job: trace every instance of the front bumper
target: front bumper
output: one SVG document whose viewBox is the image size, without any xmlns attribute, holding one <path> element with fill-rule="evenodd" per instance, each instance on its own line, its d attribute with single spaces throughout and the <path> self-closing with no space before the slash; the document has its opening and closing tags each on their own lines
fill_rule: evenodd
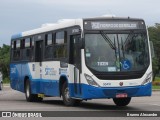
<svg viewBox="0 0 160 120">
<path fill-rule="evenodd" d="M 107 98 L 115 98 L 116 96 L 116 94 L 121 93 L 127 93 L 128 97 L 134 97 L 147 96 L 151 96 L 152 90 L 152 85 L 151 83 L 147 83 L 149 84 L 139 86 L 127 87 L 107 87 L 109 88 L 96 87 L 84 84 L 81 85 L 81 90 L 82 90 L 81 94 L 82 99 L 92 99 Z"/>
</svg>

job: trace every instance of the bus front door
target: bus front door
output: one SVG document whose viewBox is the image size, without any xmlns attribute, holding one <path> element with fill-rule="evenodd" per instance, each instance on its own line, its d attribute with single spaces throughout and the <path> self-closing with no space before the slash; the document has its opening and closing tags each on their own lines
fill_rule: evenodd
<svg viewBox="0 0 160 120">
<path fill-rule="evenodd" d="M 75 36 L 71 36 L 71 40 L 70 43 L 71 41 L 70 50 L 70 64 L 74 65 L 73 72 L 74 70 L 74 78 L 73 76 L 74 82 L 74 93 L 76 97 L 77 95 L 77 97 L 81 95 L 81 81 L 80 77 L 81 65 L 81 51 L 79 47 L 79 42 L 81 37 L 79 36 L 81 35 L 73 35 Z"/>
</svg>

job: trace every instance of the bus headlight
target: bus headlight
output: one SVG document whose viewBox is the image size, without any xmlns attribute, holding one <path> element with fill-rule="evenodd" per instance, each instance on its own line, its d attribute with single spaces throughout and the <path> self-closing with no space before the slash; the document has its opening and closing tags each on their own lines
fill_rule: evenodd
<svg viewBox="0 0 160 120">
<path fill-rule="evenodd" d="M 99 87 L 98 83 L 96 82 L 95 81 L 92 77 L 87 74 L 84 74 L 85 77 L 89 85 L 90 85 L 94 86 Z"/>
<path fill-rule="evenodd" d="M 142 83 L 142 85 L 144 85 L 152 81 L 152 72 L 148 74 L 146 78 Z"/>
</svg>

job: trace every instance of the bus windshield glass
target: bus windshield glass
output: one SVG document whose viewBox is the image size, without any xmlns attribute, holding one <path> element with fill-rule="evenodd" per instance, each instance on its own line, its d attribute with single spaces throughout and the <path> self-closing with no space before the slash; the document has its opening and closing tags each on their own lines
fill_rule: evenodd
<svg viewBox="0 0 160 120">
<path fill-rule="evenodd" d="M 118 72 L 139 71 L 143 70 L 147 68 L 149 64 L 149 52 L 148 48 L 147 35 L 145 32 L 139 33 L 135 33 L 131 32 L 120 34 L 115 33 L 109 34 L 103 31 L 99 33 L 89 34 L 85 34 L 85 56 L 86 64 L 88 68 L 98 72 Z"/>
</svg>

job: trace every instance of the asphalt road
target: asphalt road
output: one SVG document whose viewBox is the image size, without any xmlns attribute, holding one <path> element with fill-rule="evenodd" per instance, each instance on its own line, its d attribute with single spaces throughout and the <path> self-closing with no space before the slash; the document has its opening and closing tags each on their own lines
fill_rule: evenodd
<svg viewBox="0 0 160 120">
<path fill-rule="evenodd" d="M 83 111 L 81 112 L 88 111 L 104 111 L 109 114 L 112 114 L 116 116 L 116 113 L 124 111 L 126 112 L 141 111 L 160 111 L 160 91 L 154 91 L 151 97 L 140 97 L 132 98 L 131 103 L 126 107 L 118 107 L 113 103 L 112 99 L 101 99 L 95 100 L 83 101 L 79 106 L 73 107 L 68 107 L 64 106 L 62 101 L 61 98 L 54 97 L 44 98 L 44 100 L 43 101 L 39 103 L 33 102 L 27 102 L 25 99 L 25 95 L 22 93 L 11 89 L 10 86 L 4 86 L 4 88 L 1 92 L 0 90 L 0 111 L 78 111 L 76 112 Z"/>
</svg>

